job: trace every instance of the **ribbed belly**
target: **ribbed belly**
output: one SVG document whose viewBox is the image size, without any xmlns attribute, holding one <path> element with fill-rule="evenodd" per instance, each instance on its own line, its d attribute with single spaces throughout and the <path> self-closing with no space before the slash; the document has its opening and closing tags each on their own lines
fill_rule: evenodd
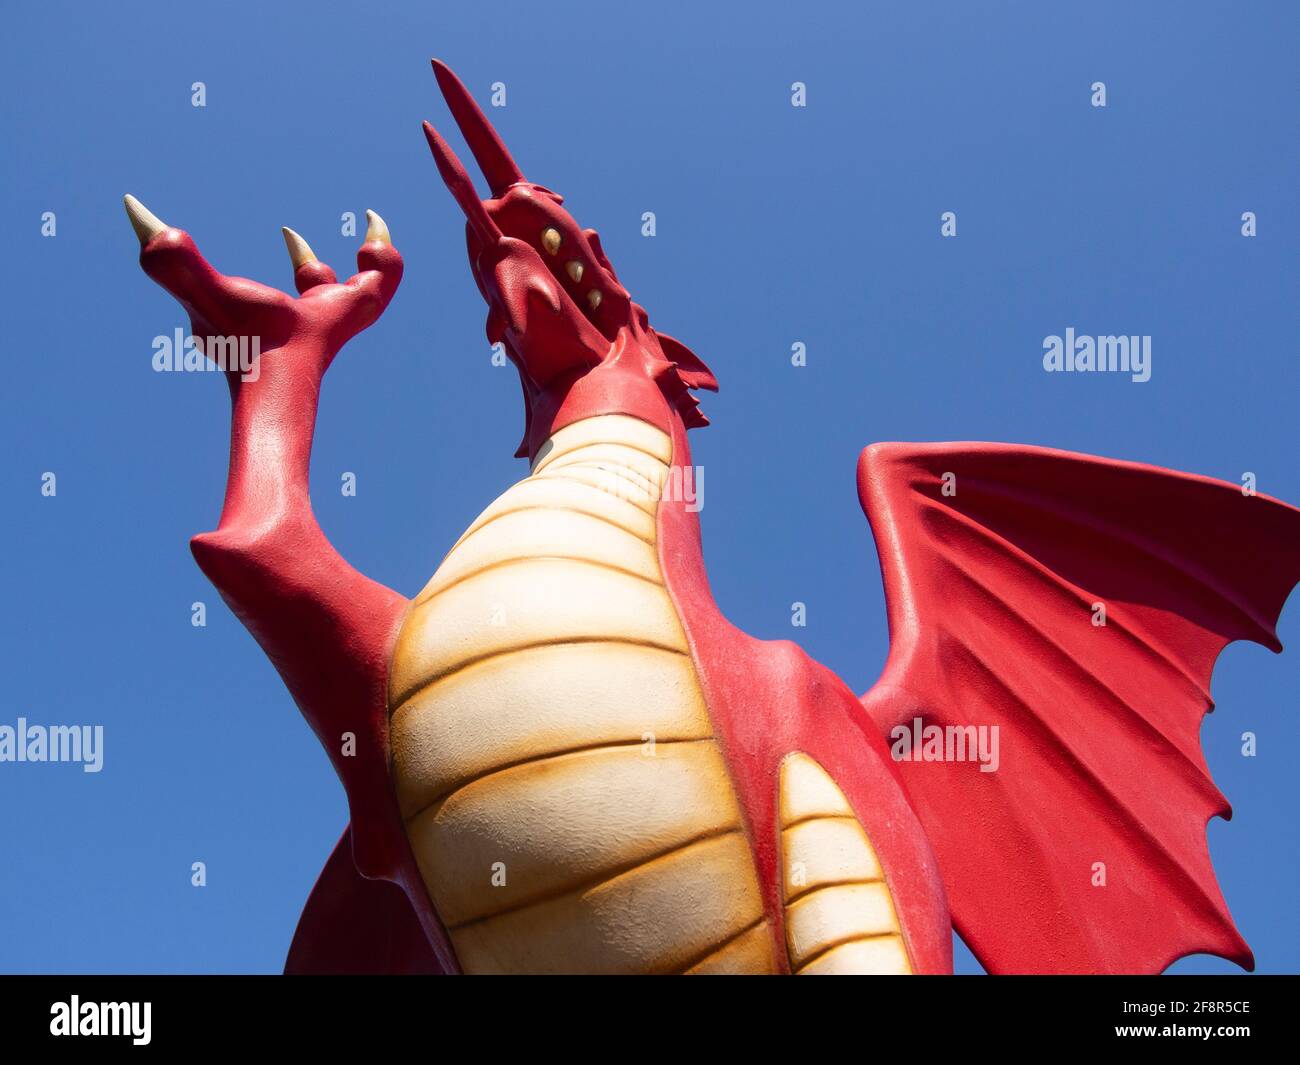
<svg viewBox="0 0 1300 1065">
<path fill-rule="evenodd" d="M 636 419 L 614 416 L 579 422 L 555 434 L 527 479 L 508 490 L 474 522 L 415 601 L 398 638 L 389 691 L 397 795 L 416 860 L 465 972 L 591 972 L 773 971 L 773 941 L 762 911 L 757 878 L 734 791 L 710 723 L 680 622 L 663 583 L 655 546 L 657 497 L 671 461 L 668 436 Z"/>
</svg>

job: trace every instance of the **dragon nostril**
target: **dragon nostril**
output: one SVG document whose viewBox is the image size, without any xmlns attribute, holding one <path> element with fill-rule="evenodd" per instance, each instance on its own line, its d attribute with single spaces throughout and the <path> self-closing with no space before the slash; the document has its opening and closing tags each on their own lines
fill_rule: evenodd
<svg viewBox="0 0 1300 1065">
<path fill-rule="evenodd" d="M 544 229 L 541 236 L 542 244 L 545 249 L 549 254 L 553 255 L 557 254 L 562 242 L 561 234 L 554 228 L 549 227 Z"/>
<path fill-rule="evenodd" d="M 584 268 L 582 263 L 577 261 L 569 261 L 565 267 L 566 271 L 575 284 L 581 282 L 584 272 Z"/>
</svg>

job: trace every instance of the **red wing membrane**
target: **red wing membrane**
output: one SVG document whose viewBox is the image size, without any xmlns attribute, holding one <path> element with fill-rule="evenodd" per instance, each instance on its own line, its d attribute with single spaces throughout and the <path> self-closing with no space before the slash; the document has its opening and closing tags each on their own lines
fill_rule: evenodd
<svg viewBox="0 0 1300 1065">
<path fill-rule="evenodd" d="M 876 445 L 862 454 L 858 489 L 880 552 L 892 645 L 885 671 L 863 704 L 888 737 L 897 726 L 998 726 L 998 769 L 982 772 L 979 761 L 899 761 L 902 776 L 937 853 L 957 930 L 990 972 L 1158 972 L 1183 955 L 1205 951 L 1253 968 L 1253 956 L 1233 925 L 1211 867 L 1204 830 L 1209 817 L 1231 813 L 1210 777 L 1198 740 L 1215 659 L 1226 643 L 1245 638 L 1281 651 L 1273 626 L 1300 573 L 1300 511 L 1265 496 L 1246 496 L 1234 485 L 1153 467 L 1042 448 L 958 443 Z"/>
<path fill-rule="evenodd" d="M 321 873 L 301 915 L 284 969 L 287 975 L 324 974 L 329 975 L 442 974 L 415 913 L 402 890 L 390 882 L 363 878 L 356 870 L 352 854 L 351 827 L 347 827 Z"/>
</svg>

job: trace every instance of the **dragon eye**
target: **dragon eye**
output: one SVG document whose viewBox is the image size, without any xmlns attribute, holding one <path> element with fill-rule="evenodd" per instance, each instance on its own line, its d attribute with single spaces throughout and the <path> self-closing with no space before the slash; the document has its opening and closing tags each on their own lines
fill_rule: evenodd
<svg viewBox="0 0 1300 1065">
<path fill-rule="evenodd" d="M 557 254 L 562 242 L 561 234 L 554 228 L 549 227 L 543 230 L 541 237 L 542 245 L 549 254 L 553 255 Z"/>
</svg>

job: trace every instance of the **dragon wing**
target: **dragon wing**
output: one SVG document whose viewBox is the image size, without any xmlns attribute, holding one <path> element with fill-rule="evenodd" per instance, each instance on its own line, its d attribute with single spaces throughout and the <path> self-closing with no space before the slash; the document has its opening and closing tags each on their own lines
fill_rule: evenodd
<svg viewBox="0 0 1300 1065">
<path fill-rule="evenodd" d="M 285 966 L 286 975 L 366 975 L 417 974 L 440 975 L 443 971 L 403 890 L 390 882 L 363 878 L 354 864 L 350 823 L 334 848 L 309 897 L 292 940 Z"/>
<path fill-rule="evenodd" d="M 1159 972 L 1184 954 L 1211 952 L 1253 969 L 1253 956 L 1231 920 L 1211 867 L 1204 827 L 1211 816 L 1231 813 L 1211 778 L 1198 741 L 1215 657 L 1231 640 L 1249 639 L 1281 651 L 1274 628 L 1284 602 L 1300 575 L 1300 509 L 1213 479 L 1051 449 L 980 443 L 874 445 L 863 452 L 858 473 L 860 498 L 876 538 L 886 591 L 891 644 L 885 671 L 862 703 L 891 739 L 905 785 L 936 851 L 957 930 L 989 972 Z M 981 737 L 966 726 L 985 726 L 986 756 L 996 735 L 998 760 L 931 760 L 908 740 L 940 737 L 950 758 Z"/>
</svg>

